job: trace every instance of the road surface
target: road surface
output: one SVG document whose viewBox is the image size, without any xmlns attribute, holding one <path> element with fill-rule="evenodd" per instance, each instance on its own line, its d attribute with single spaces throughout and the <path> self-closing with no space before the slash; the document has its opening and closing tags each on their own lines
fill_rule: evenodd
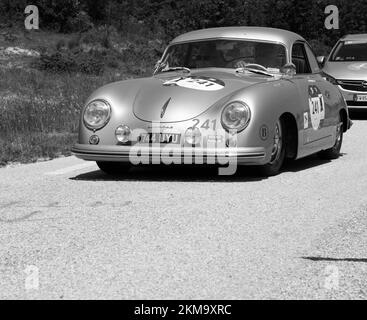
<svg viewBox="0 0 367 320">
<path fill-rule="evenodd" d="M 95 164 L 81 161 L 73 157 L 0 169 L 0 298 L 5 299 L 222 299 L 304 299 L 367 298 L 367 292 L 367 137 L 367 121 L 357 120 L 345 138 L 340 159 L 326 162 L 313 157 L 290 163 L 279 176 L 265 179 L 257 177 L 251 169 L 244 169 L 230 177 L 217 176 L 215 168 L 206 170 L 189 168 L 180 171 L 170 168 L 136 168 L 124 176 L 111 178 L 100 172 Z"/>
</svg>

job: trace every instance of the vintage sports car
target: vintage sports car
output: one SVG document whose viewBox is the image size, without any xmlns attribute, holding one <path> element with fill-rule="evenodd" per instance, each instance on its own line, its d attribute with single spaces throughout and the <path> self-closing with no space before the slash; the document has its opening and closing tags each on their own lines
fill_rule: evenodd
<svg viewBox="0 0 367 320">
<path fill-rule="evenodd" d="M 367 34 L 359 34 L 355 35 L 348 35 L 339 40 L 331 52 L 330 57 L 318 57 L 318 61 L 323 65 L 323 70 L 328 80 L 338 86 L 342 93 L 349 107 L 361 109 L 367 108 Z"/>
<path fill-rule="evenodd" d="M 301 36 L 284 30 L 255 27 L 228 27 L 201 30 L 183 34 L 172 41 L 157 64 L 153 77 L 117 82 L 101 87 L 89 97 L 81 114 L 79 140 L 72 150 L 77 157 L 91 161 L 96 161 L 101 170 L 109 174 L 120 173 L 133 165 L 144 164 L 215 164 L 223 167 L 233 165 L 258 165 L 262 174 L 270 176 L 279 173 L 286 158 L 297 159 L 316 153 L 323 158 L 332 159 L 339 157 L 344 132 L 348 130 L 351 124 L 346 103 L 338 88 L 325 79 L 320 72 L 318 62 L 309 45 Z"/>
</svg>

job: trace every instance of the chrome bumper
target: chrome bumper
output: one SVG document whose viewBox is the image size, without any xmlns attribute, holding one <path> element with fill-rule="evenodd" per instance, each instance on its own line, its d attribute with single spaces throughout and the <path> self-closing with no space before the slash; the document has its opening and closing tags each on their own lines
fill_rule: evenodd
<svg viewBox="0 0 367 320">
<path fill-rule="evenodd" d="M 224 164 L 225 159 L 229 159 L 237 161 L 237 164 L 256 165 L 267 164 L 265 148 L 260 147 L 256 148 L 213 148 L 213 149 L 178 147 L 168 149 L 164 147 L 134 146 L 108 146 L 98 145 L 76 144 L 71 151 L 77 157 L 89 161 L 124 162 L 129 162 L 135 164 L 136 157 L 149 157 L 149 164 L 156 164 L 165 163 L 162 157 L 168 157 L 176 162 L 180 162 L 180 164 Z"/>
</svg>

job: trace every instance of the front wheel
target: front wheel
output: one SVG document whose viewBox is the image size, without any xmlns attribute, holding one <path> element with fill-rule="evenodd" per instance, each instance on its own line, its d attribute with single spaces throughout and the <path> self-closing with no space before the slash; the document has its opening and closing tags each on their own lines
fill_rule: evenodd
<svg viewBox="0 0 367 320">
<path fill-rule="evenodd" d="M 322 151 L 318 153 L 319 158 L 323 159 L 324 160 L 331 160 L 339 158 L 340 154 L 340 152 L 343 140 L 343 127 L 342 125 L 338 125 L 337 128 L 336 140 L 335 144 L 332 148 Z M 341 118 L 340 121 L 341 123 Z"/>
<path fill-rule="evenodd" d="M 130 165 L 128 164 L 117 162 L 99 162 L 98 160 L 97 164 L 100 169 L 105 173 L 109 175 L 118 175 L 124 173 L 128 171 L 130 167 Z"/>
<path fill-rule="evenodd" d="M 273 146 L 272 150 L 271 159 L 269 163 L 265 165 L 260 167 L 260 171 L 262 175 L 267 176 L 274 176 L 278 174 L 283 165 L 285 159 L 286 149 L 286 145 L 284 137 L 285 137 L 285 126 L 283 120 L 279 119 L 276 124 L 275 128 L 275 132 L 273 140 Z"/>
</svg>

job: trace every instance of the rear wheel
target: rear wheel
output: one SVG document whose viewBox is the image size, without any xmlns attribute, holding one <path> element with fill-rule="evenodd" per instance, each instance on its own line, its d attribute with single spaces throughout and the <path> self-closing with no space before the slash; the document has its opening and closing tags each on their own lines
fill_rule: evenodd
<svg viewBox="0 0 367 320">
<path fill-rule="evenodd" d="M 272 150 L 271 159 L 269 163 L 265 165 L 260 167 L 260 171 L 262 175 L 267 176 L 273 176 L 278 174 L 283 165 L 285 159 L 286 149 L 285 131 L 285 127 L 283 119 L 279 119 L 276 124 L 275 128 L 275 132 L 273 140 L 273 146 Z"/>
<path fill-rule="evenodd" d="M 343 140 L 343 127 L 342 125 L 338 125 L 337 127 L 336 140 L 335 144 L 332 148 L 319 152 L 318 155 L 321 159 L 328 160 L 336 159 L 340 157 L 340 152 Z M 341 123 L 342 121 L 341 116 L 339 116 L 339 122 Z"/>
<path fill-rule="evenodd" d="M 130 167 L 130 165 L 128 164 L 117 162 L 99 162 L 98 160 L 97 164 L 100 169 L 105 173 L 109 175 L 116 175 L 124 173 L 128 171 Z"/>
</svg>

